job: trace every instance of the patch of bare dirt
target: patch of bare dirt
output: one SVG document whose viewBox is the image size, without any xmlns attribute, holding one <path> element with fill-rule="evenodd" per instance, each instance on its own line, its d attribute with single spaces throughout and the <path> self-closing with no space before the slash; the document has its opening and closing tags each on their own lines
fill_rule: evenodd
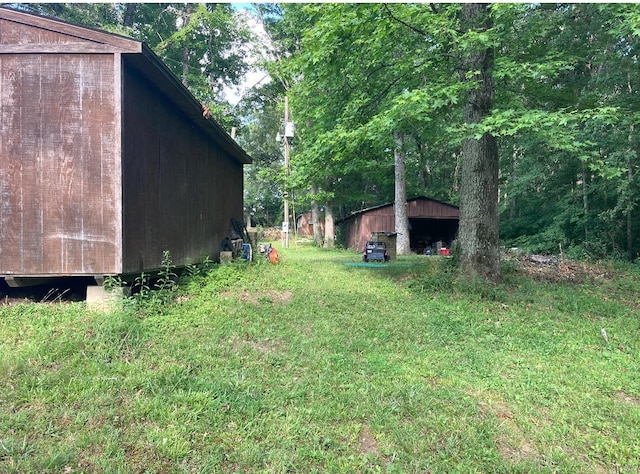
<svg viewBox="0 0 640 474">
<path fill-rule="evenodd" d="M 532 461 L 537 459 L 538 453 L 534 445 L 529 442 L 515 420 L 514 414 L 506 403 L 502 400 L 493 398 L 491 394 L 469 391 L 469 395 L 477 400 L 479 409 L 482 414 L 489 417 L 495 417 L 498 421 L 498 432 L 494 439 L 495 448 L 500 454 L 503 459 L 514 463 L 518 463 L 524 461 Z"/>
<path fill-rule="evenodd" d="M 615 399 L 618 401 L 632 405 L 636 406 L 640 406 L 640 398 L 632 396 L 621 390 L 614 394 Z"/>
<path fill-rule="evenodd" d="M 501 424 L 501 431 L 494 439 L 494 443 L 498 451 L 503 459 L 516 463 L 529 460 L 535 460 L 537 457 L 537 451 L 524 437 L 516 423 L 511 419 L 505 419 Z"/>
<path fill-rule="evenodd" d="M 290 302 L 293 297 L 293 293 L 288 290 L 281 291 L 277 290 L 270 290 L 250 291 L 246 290 L 239 293 L 238 292 L 230 291 L 225 292 L 220 295 L 227 298 L 232 297 L 237 298 L 238 302 L 246 302 L 255 304 L 268 302 L 276 304 L 285 304 Z"/>
<path fill-rule="evenodd" d="M 377 442 L 371 431 L 369 426 L 365 422 L 362 426 L 359 433 L 358 438 L 360 448 L 360 452 L 365 456 L 370 454 L 376 457 L 380 455 Z"/>
</svg>

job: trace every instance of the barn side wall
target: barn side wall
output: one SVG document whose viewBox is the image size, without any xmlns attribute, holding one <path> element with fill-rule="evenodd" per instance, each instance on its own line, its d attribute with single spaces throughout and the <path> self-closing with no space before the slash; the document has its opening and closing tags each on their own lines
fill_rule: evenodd
<svg viewBox="0 0 640 474">
<path fill-rule="evenodd" d="M 370 240 L 373 232 L 382 232 L 395 233 L 395 218 L 393 206 L 392 205 L 369 211 L 361 215 L 359 219 L 360 223 L 357 234 L 357 242 L 356 247 L 359 252 L 363 251 L 367 241 Z"/>
<path fill-rule="evenodd" d="M 0 54 L 0 275 L 27 276 L 66 276 L 116 273 L 120 271 L 120 243 L 117 239 L 120 207 L 119 165 L 114 102 L 114 62 L 112 54 L 5 54 Z M 64 42 L 65 36 L 3 21 L 1 40 L 4 44 L 33 41 Z"/>
<path fill-rule="evenodd" d="M 123 178 L 123 209 L 124 273 L 137 273 L 160 268 L 164 251 L 169 251 L 173 264 L 180 266 L 196 262 L 206 256 L 218 259 L 222 239 L 228 235 L 231 217 L 242 222 L 243 208 L 243 175 L 242 164 L 233 159 L 216 147 L 209 138 L 150 84 L 125 63 L 123 69 L 123 154 L 122 158 Z"/>
<path fill-rule="evenodd" d="M 305 212 L 307 213 L 300 214 L 297 220 L 297 235 L 301 237 L 313 237 L 314 233 L 312 217 L 312 212 Z M 320 232 L 324 237 L 324 217 L 322 217 L 319 224 L 320 226 Z"/>
<path fill-rule="evenodd" d="M 361 248 L 358 245 L 361 239 L 359 238 L 360 220 L 360 216 L 354 216 L 340 224 L 341 231 L 343 232 L 344 237 L 342 242 L 345 247 L 351 249 L 357 249 Z"/>
</svg>

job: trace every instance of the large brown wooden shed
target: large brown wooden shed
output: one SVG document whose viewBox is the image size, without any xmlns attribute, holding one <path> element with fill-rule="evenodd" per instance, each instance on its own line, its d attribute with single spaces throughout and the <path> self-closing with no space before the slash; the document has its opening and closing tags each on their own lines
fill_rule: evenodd
<svg viewBox="0 0 640 474">
<path fill-rule="evenodd" d="M 413 251 L 421 253 L 429 246 L 434 246 L 439 242 L 448 247 L 455 238 L 458 229 L 459 215 L 459 210 L 457 206 L 423 196 L 418 196 L 407 201 L 407 214 L 409 222 L 410 246 Z M 344 219 L 339 220 L 337 224 L 341 230 L 345 246 L 362 252 L 367 240 L 371 239 L 372 234 L 395 234 L 395 212 L 393 202 L 355 212 Z"/>
<path fill-rule="evenodd" d="M 199 102 L 144 43 L 124 37 L 10 9 L 0 7 L 0 276 L 15 286 L 25 279 L 79 276 L 133 275 L 160 269 L 165 250 L 177 266 L 193 263 L 206 256 L 215 260 L 219 255 L 221 242 L 229 233 L 230 220 L 243 221 L 243 166 L 252 160 L 214 120 L 205 115 Z"/>
</svg>

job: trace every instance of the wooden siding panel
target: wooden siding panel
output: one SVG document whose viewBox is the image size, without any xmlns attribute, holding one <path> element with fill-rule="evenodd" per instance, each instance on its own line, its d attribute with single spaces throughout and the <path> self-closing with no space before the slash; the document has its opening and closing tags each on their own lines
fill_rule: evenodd
<svg viewBox="0 0 640 474">
<path fill-rule="evenodd" d="M 365 213 L 366 215 L 373 216 L 393 216 L 394 214 L 394 208 L 391 204 L 390 206 L 386 206 L 374 209 L 370 211 Z"/>
<path fill-rule="evenodd" d="M 432 218 L 455 218 L 459 217 L 459 210 L 454 206 L 449 205 L 436 201 L 424 199 L 417 199 L 408 202 L 407 212 L 409 218 L 425 218 L 423 217 Z"/>
<path fill-rule="evenodd" d="M 371 239 L 372 232 L 384 232 L 395 233 L 395 219 L 393 214 L 388 215 L 388 208 L 377 209 L 373 214 L 366 213 L 361 216 L 360 232 L 358 245 L 357 247 L 359 251 L 362 251 L 367 241 Z"/>
<path fill-rule="evenodd" d="M 21 149 L 21 129 L 8 125 L 20 123 L 20 98 L 17 85 L 20 81 L 16 58 L 0 56 L 0 126 L 3 130 L 0 134 L 0 265 L 4 269 L 9 261 L 12 267 L 22 268 L 22 238 L 23 234 L 21 216 L 24 206 L 24 202 L 22 190 L 22 165 L 20 161 L 11 157 L 22 155 Z"/>
<path fill-rule="evenodd" d="M 0 59 L 2 107 L 2 145 L 0 166 L 3 195 L 0 242 L 0 273 L 31 275 L 63 275 L 115 273 L 119 270 L 117 246 L 114 238 L 117 222 L 113 219 L 118 207 L 115 173 L 120 172 L 111 151 L 117 138 L 113 134 L 115 118 L 113 104 L 113 60 L 111 55 L 1 55 Z"/>
<path fill-rule="evenodd" d="M 307 213 L 300 214 L 297 219 L 297 226 L 296 231 L 298 236 L 303 237 L 313 237 L 314 233 L 313 223 L 312 218 L 312 212 L 305 212 Z M 324 235 L 324 218 L 321 214 L 320 222 L 319 223 L 321 235 L 325 236 Z"/>
<path fill-rule="evenodd" d="M 366 214 L 362 218 L 363 223 L 367 222 L 366 225 L 371 232 L 395 232 L 395 219 L 393 215 L 378 215 L 374 214 L 370 215 Z"/>
<path fill-rule="evenodd" d="M 185 115 L 131 68 L 127 68 L 125 63 L 124 75 L 123 124 L 124 273 L 133 273 L 159 269 L 163 252 L 168 250 L 175 265 L 192 263 L 205 256 L 216 258 L 223 238 L 228 236 L 230 218 L 242 221 L 243 177 L 242 164 L 225 154 Z"/>
</svg>

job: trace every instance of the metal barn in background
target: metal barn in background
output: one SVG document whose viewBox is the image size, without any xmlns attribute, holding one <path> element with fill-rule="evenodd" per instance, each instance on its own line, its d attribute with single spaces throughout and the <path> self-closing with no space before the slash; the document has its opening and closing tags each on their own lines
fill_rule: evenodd
<svg viewBox="0 0 640 474">
<path fill-rule="evenodd" d="M 214 120 L 153 52 L 141 41 L 0 7 L 0 276 L 14 286 L 41 278 L 80 276 L 133 275 L 160 269 L 164 250 L 169 252 L 175 266 L 190 264 L 206 256 L 217 260 L 222 240 L 229 234 L 230 219 L 243 220 L 243 166 L 252 160 Z"/>
<path fill-rule="evenodd" d="M 437 247 L 440 243 L 448 247 L 455 238 L 458 229 L 459 215 L 459 210 L 457 206 L 426 197 L 422 196 L 407 200 L 407 214 L 409 222 L 410 244 L 412 251 L 422 254 L 428 248 Z M 366 242 L 376 234 L 395 234 L 395 215 L 393 202 L 361 210 L 337 222 L 338 226 L 342 229 L 342 238 L 346 247 L 362 252 Z"/>
</svg>

